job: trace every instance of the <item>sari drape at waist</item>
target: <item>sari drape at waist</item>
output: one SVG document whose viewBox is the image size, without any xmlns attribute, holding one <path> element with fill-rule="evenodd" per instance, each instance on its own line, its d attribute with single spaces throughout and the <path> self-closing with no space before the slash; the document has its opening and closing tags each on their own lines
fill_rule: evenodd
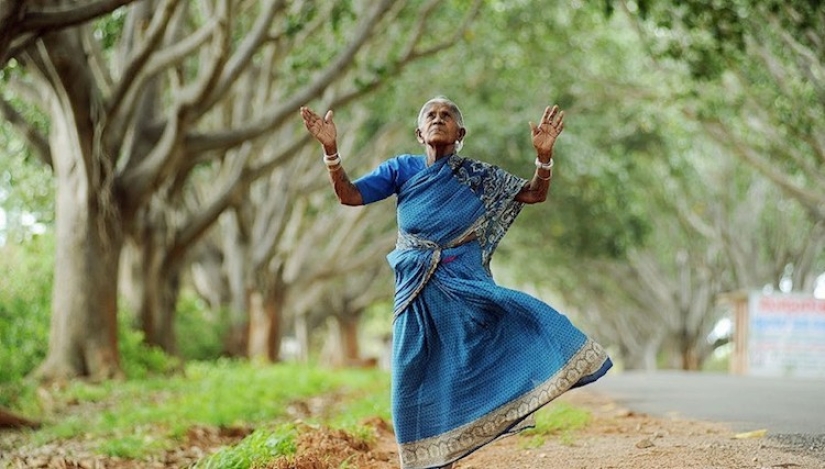
<svg viewBox="0 0 825 469">
<path fill-rule="evenodd" d="M 399 230 L 396 249 L 387 256 L 388 261 L 396 274 L 396 290 L 394 312 L 393 316 L 395 320 L 417 296 L 422 290 L 435 272 L 442 259 L 443 251 L 454 248 L 474 239 L 474 233 L 477 228 L 475 224 L 463 233 L 446 244 L 442 245 L 421 236 Z"/>
</svg>

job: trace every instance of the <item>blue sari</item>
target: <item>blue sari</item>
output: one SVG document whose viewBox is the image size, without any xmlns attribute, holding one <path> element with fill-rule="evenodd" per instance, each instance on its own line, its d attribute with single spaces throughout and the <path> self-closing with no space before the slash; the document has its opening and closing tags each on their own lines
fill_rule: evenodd
<svg viewBox="0 0 825 469">
<path fill-rule="evenodd" d="M 566 391 L 591 382 L 604 375 L 612 364 L 604 350 L 570 323 L 567 318 L 548 305 L 524 293 L 498 286 L 490 275 L 490 256 L 524 205 L 513 200 L 527 181 L 489 164 L 454 155 L 440 159 L 427 168 L 422 157 L 406 155 L 391 160 L 356 182 L 366 204 L 397 193 L 398 242 L 387 258 L 397 277 L 394 316 L 392 398 L 393 421 L 403 469 L 424 469 L 442 466 L 461 458 L 497 438 L 531 426 L 533 413 Z"/>
</svg>

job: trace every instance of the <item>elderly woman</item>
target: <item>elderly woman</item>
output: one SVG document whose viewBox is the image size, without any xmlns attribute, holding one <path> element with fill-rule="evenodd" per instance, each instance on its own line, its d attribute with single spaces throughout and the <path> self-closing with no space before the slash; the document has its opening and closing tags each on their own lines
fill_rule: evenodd
<svg viewBox="0 0 825 469">
<path fill-rule="evenodd" d="M 308 132 L 322 144 L 332 186 L 341 204 L 364 205 L 396 195 L 398 232 L 396 248 L 387 257 L 395 273 L 392 403 L 393 421 L 403 469 L 450 468 L 455 461 L 497 438 L 531 426 L 533 413 L 566 391 L 594 381 L 604 375 L 612 364 L 605 351 L 552 307 L 524 293 L 498 286 L 490 275 L 490 256 L 524 205 L 545 201 L 552 176 L 554 143 L 563 128 L 563 112 L 556 106 L 546 108 L 538 125 L 530 123 L 533 146 L 536 151 L 535 172 L 529 182 L 492 165 L 459 155 L 466 133 L 461 112 L 454 102 L 440 96 L 425 103 L 419 114 L 415 135 L 426 151 L 424 155 L 400 155 L 383 162 L 374 171 L 352 182 L 345 172 L 337 147 L 337 130 L 329 110 L 323 118 L 304 106 L 300 111 Z"/>
</svg>

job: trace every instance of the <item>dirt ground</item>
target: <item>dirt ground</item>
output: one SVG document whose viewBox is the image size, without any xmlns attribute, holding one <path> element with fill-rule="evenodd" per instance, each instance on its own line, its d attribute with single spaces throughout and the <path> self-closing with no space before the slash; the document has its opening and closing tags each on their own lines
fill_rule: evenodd
<svg viewBox="0 0 825 469">
<path fill-rule="evenodd" d="M 777 441 L 764 435 L 736 433 L 724 425 L 676 418 L 657 418 L 631 412 L 618 406 L 606 398 L 587 390 L 577 390 L 566 394 L 560 399 L 587 409 L 592 413 L 591 425 L 563 436 L 546 437 L 542 445 L 535 447 L 535 440 L 525 435 L 505 438 L 483 448 L 459 462 L 455 469 L 500 469 L 539 468 L 566 469 L 605 469 L 780 468 L 825 469 L 825 456 L 817 453 L 805 454 L 782 447 Z M 0 456 L 0 467 L 19 468 L 106 468 L 121 469 L 154 468 L 185 468 L 209 454 L 239 441 L 254 429 L 248 428 L 219 429 L 198 427 L 191 429 L 184 443 L 179 447 L 149 461 L 130 461 L 93 455 L 83 448 L 82 442 L 64 442 L 50 447 L 20 448 Z M 269 467 L 275 469 L 399 469 L 394 439 L 390 426 L 379 418 L 368 422 L 376 431 L 375 443 L 368 444 L 341 431 L 307 426 L 298 443 L 299 450 L 295 460 L 275 462 Z"/>
</svg>

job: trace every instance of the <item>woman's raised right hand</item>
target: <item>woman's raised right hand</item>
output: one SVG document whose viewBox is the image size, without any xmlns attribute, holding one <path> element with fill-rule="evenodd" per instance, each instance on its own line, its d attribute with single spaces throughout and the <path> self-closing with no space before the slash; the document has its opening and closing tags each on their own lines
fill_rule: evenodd
<svg viewBox="0 0 825 469">
<path fill-rule="evenodd" d="M 333 111 L 329 110 L 323 118 L 304 105 L 300 111 L 306 127 L 310 134 L 314 137 L 326 148 L 331 148 L 336 146 L 337 130 L 335 125 L 332 119 L 333 115 Z"/>
</svg>

